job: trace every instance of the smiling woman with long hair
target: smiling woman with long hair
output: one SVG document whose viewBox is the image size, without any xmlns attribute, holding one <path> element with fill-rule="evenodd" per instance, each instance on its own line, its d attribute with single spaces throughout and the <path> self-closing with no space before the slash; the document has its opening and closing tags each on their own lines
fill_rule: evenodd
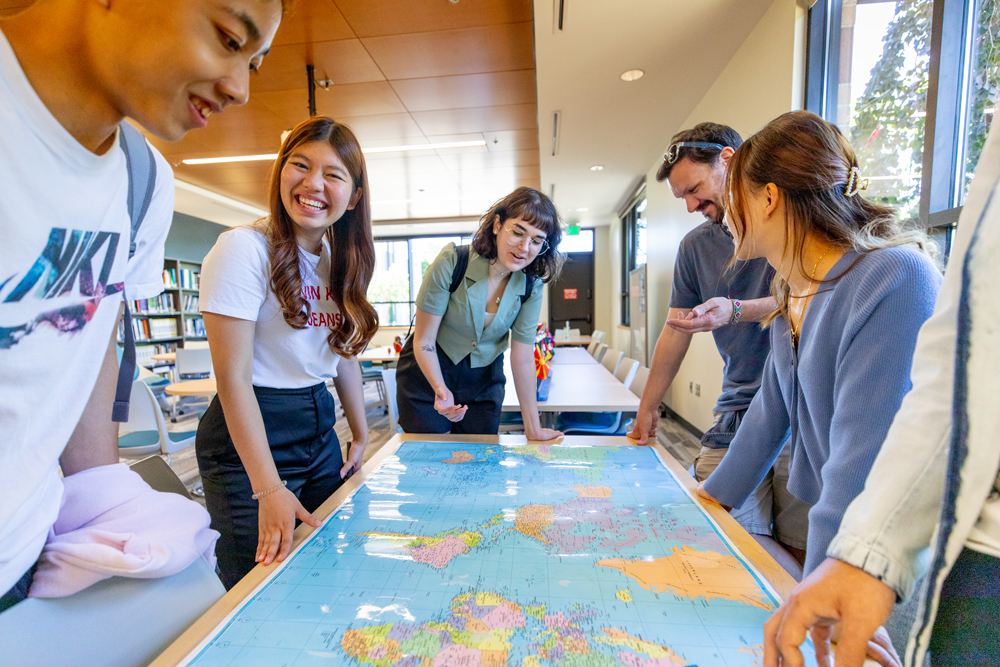
<svg viewBox="0 0 1000 667">
<path fill-rule="evenodd" d="M 201 303 L 218 383 L 218 394 L 200 423 L 195 448 L 213 527 L 222 534 L 216 549 L 223 582 L 229 589 L 257 563 L 283 559 L 289 553 L 296 518 L 315 526 L 320 523 L 310 514 L 339 487 L 348 474 L 359 468 L 368 439 L 360 368 L 354 356 L 366 347 L 378 327 L 377 314 L 365 297 L 375 264 L 366 168 L 360 146 L 350 129 L 325 117 L 316 117 L 297 125 L 284 142 L 270 178 L 270 217 L 224 233 L 206 258 L 202 270 Z M 332 378 L 353 435 L 346 464 L 334 429 L 335 406 L 325 381 Z"/>
</svg>

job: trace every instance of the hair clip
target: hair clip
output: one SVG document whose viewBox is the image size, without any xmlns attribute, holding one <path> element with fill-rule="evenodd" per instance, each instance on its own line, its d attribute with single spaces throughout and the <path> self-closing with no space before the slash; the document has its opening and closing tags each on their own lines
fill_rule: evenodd
<svg viewBox="0 0 1000 667">
<path fill-rule="evenodd" d="M 867 190 L 869 183 L 869 179 L 867 178 L 861 179 L 859 169 L 857 166 L 852 166 L 847 185 L 845 189 L 845 196 L 849 198 L 854 196 L 861 190 Z"/>
</svg>

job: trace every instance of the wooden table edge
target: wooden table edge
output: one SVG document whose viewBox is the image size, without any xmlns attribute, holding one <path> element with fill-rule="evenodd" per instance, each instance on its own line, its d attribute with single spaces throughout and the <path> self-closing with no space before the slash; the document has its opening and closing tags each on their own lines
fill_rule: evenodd
<svg viewBox="0 0 1000 667">
<path fill-rule="evenodd" d="M 694 493 L 697 483 L 666 449 L 658 444 L 652 446 L 680 484 L 690 491 L 693 498 L 718 524 L 743 555 L 784 599 L 797 582 L 718 504 L 705 501 Z M 281 564 L 276 562 L 268 566 L 258 565 L 219 600 L 152 662 L 148 667 L 176 667 L 236 608 Z M 312 514 L 323 521 L 352 493 L 358 488 L 372 471 L 387 457 L 395 454 L 402 443 L 419 441 L 495 444 L 525 444 L 529 442 L 522 436 L 512 435 L 490 436 L 423 434 L 397 434 L 391 439 L 349 479 Z M 604 444 L 623 446 L 636 446 L 633 441 L 623 436 L 565 436 L 559 440 L 559 444 L 590 443 L 599 438 Z M 294 532 L 293 551 L 316 529 L 302 523 Z M 529 441 L 535 444 L 546 444 L 536 441 Z"/>
</svg>

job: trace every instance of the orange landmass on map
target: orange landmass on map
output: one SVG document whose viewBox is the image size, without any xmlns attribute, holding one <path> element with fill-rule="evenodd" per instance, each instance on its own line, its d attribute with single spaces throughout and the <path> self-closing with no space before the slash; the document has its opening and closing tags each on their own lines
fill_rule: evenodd
<svg viewBox="0 0 1000 667">
<path fill-rule="evenodd" d="M 578 493 L 578 497 L 609 498 L 612 496 L 612 488 L 605 486 L 581 485 L 577 485 L 571 488 Z"/>
<path fill-rule="evenodd" d="M 553 524 L 554 516 L 554 508 L 550 505 L 527 505 L 518 512 L 515 524 L 515 529 L 525 535 L 536 539 L 548 545 L 549 541 L 541 532 Z"/>
<path fill-rule="evenodd" d="M 686 545 L 681 547 L 674 547 L 670 556 L 646 560 L 606 559 L 598 562 L 599 566 L 617 569 L 646 589 L 657 594 L 669 590 L 675 595 L 688 598 L 723 599 L 750 605 L 767 610 L 772 610 L 773 606 L 752 575 L 736 557 L 709 551 L 699 551 Z"/>
<path fill-rule="evenodd" d="M 472 462 L 476 458 L 467 451 L 460 450 L 458 451 L 453 451 L 451 458 L 443 460 L 442 463 L 454 464 Z"/>
</svg>

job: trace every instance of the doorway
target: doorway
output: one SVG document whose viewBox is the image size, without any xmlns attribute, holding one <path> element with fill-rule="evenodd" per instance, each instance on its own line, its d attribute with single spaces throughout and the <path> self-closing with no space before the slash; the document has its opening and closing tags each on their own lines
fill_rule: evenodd
<svg viewBox="0 0 1000 667">
<path fill-rule="evenodd" d="M 564 236 L 559 250 L 566 255 L 566 261 L 559 279 L 550 283 L 549 296 L 549 325 L 551 331 L 564 328 L 568 320 L 571 329 L 579 329 L 582 336 L 593 333 L 594 323 L 594 265 L 593 230 L 587 229 L 574 236 Z"/>
</svg>

